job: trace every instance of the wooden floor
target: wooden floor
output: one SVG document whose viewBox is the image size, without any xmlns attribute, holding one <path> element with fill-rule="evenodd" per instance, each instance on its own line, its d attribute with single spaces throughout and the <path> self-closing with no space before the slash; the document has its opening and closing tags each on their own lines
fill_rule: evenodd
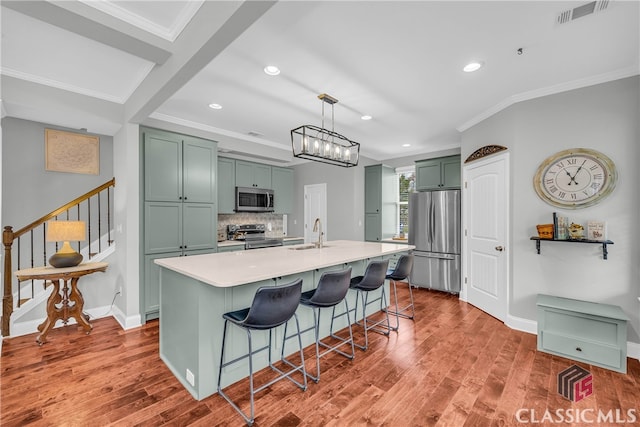
<svg viewBox="0 0 640 427">
<path fill-rule="evenodd" d="M 560 409 L 566 414 L 581 411 L 589 421 L 599 411 L 617 413 L 629 422 L 628 410 L 639 420 L 625 425 L 640 425 L 640 361 L 628 358 L 628 375 L 582 364 L 593 376 L 593 394 L 577 403 L 570 402 L 557 393 L 556 375 L 576 362 L 536 351 L 536 336 L 509 329 L 495 319 L 451 295 L 416 289 L 417 321 L 401 319 L 400 332 L 386 337 L 373 333 L 369 351 L 358 351 L 354 362 L 333 354 L 321 360 L 323 371 L 320 384 L 311 383 L 305 393 L 286 381 L 280 381 L 260 394 L 256 402 L 256 425 L 261 426 L 431 426 L 487 426 L 518 425 L 517 413 L 521 420 L 541 421 L 547 409 L 553 413 Z M 2 346 L 0 389 L 1 426 L 76 426 L 243 425 L 243 421 L 221 397 L 215 395 L 201 401 L 194 400 L 169 371 L 158 355 L 158 322 L 151 322 L 139 328 L 124 332 L 112 318 L 93 321 L 94 330 L 89 336 L 72 326 L 53 330 L 42 348 L 36 345 L 34 335 L 5 340 Z M 229 388 L 229 393 L 247 404 L 247 380 Z M 309 368 L 314 365 L 311 346 L 305 350 Z M 256 381 L 268 378 L 269 371 L 260 371 Z M 556 423 L 537 423 L 534 425 L 571 425 Z"/>
</svg>

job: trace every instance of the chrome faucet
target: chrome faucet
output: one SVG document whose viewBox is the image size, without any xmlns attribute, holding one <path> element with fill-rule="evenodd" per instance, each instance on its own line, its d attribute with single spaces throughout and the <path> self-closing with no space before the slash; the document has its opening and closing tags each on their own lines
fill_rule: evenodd
<svg viewBox="0 0 640 427">
<path fill-rule="evenodd" d="M 320 218 L 316 218 L 314 224 L 313 228 L 313 232 L 318 232 L 318 241 L 314 244 L 317 248 L 321 248 L 323 247 L 323 243 L 322 236 L 323 236 L 322 227 L 321 223 Z"/>
</svg>

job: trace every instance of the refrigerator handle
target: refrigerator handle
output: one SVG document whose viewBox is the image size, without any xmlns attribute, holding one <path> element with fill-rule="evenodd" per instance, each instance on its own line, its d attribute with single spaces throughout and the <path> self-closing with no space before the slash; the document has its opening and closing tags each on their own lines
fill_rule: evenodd
<svg viewBox="0 0 640 427">
<path fill-rule="evenodd" d="M 429 211 L 429 243 L 433 244 L 435 237 L 434 229 L 435 225 L 435 210 L 434 206 L 433 199 L 430 200 Z"/>
</svg>

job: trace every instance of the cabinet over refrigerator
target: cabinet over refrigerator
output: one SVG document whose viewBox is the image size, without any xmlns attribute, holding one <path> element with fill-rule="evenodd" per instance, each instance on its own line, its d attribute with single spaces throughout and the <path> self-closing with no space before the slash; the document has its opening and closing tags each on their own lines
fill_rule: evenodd
<svg viewBox="0 0 640 427">
<path fill-rule="evenodd" d="M 458 294 L 460 290 L 460 284 L 461 210 L 460 206 L 461 196 L 460 190 L 447 190 L 443 191 L 417 192 L 410 194 L 409 205 L 409 245 L 415 245 L 413 269 L 410 278 L 412 285 Z"/>
</svg>

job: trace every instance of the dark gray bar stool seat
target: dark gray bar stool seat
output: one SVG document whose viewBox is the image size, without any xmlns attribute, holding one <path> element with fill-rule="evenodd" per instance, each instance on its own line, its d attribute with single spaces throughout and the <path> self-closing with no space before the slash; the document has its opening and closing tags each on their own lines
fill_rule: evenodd
<svg viewBox="0 0 640 427">
<path fill-rule="evenodd" d="M 391 328 L 397 331 L 399 328 L 399 317 L 401 317 L 413 320 L 415 315 L 412 287 L 408 279 L 412 269 L 413 263 L 413 255 L 411 254 L 401 255 L 394 269 L 387 271 L 386 277 L 390 282 L 393 287 L 394 298 L 395 302 L 395 309 L 388 312 L 396 316 L 396 326 Z M 399 309 L 398 302 L 396 282 L 399 281 L 407 281 L 409 290 L 410 300 L 409 304 Z M 405 314 L 411 308 L 411 315 Z"/>
<path fill-rule="evenodd" d="M 356 320 L 358 315 L 358 299 L 362 299 L 362 323 L 355 320 L 356 325 L 363 327 L 365 339 L 365 344 L 361 345 L 354 342 L 355 346 L 363 350 L 368 349 L 368 331 L 371 330 L 388 336 L 391 329 L 388 314 L 386 310 L 387 304 L 386 294 L 383 285 L 384 284 L 388 267 L 388 260 L 382 261 L 372 261 L 368 264 L 363 277 L 359 276 L 353 277 L 350 281 L 350 289 L 357 291 L 356 302 L 354 310 Z M 385 318 L 371 324 L 366 314 L 367 307 L 380 300 L 380 310 L 384 312 Z M 379 289 L 382 289 L 379 297 L 369 300 L 370 293 Z M 342 313 L 336 316 L 334 313 L 334 318 L 338 318 L 346 313 Z"/>
<path fill-rule="evenodd" d="M 354 358 L 355 354 L 353 337 L 349 312 L 349 306 L 345 297 L 349 289 L 351 274 L 351 267 L 344 270 L 327 272 L 323 273 L 318 283 L 317 288 L 303 293 L 300 300 L 301 305 L 309 307 L 313 309 L 314 319 L 314 325 L 310 328 L 303 330 L 302 333 L 312 330 L 315 331 L 316 362 L 317 372 L 316 376 L 312 375 L 307 371 L 307 376 L 317 383 L 320 379 L 320 358 L 333 351 L 351 360 Z M 349 333 L 349 337 L 345 338 L 335 335 L 333 331 L 333 322 L 336 306 L 343 302 L 346 310 Z M 330 345 L 320 340 L 319 333 L 321 308 L 332 308 L 332 319 L 330 327 L 330 337 L 338 341 L 337 345 Z M 347 353 L 339 349 L 344 345 L 350 345 L 351 353 Z M 320 346 L 326 349 L 321 354 Z"/>
<path fill-rule="evenodd" d="M 286 378 L 290 380 L 304 391 L 307 387 L 307 376 L 304 363 L 304 358 L 298 318 L 295 313 L 301 296 L 302 278 L 288 284 L 270 287 L 261 287 L 256 292 L 251 307 L 223 314 L 225 321 L 224 326 L 217 387 L 218 393 L 228 401 L 237 412 L 241 414 L 247 424 L 252 425 L 254 421 L 254 395 L 277 381 Z M 221 381 L 223 368 L 240 361 L 249 358 L 250 415 L 246 415 L 221 388 Z M 286 324 L 293 316 L 295 319 L 301 363 L 299 366 L 291 363 L 282 356 L 281 361 L 294 368 L 285 372 L 273 365 L 271 356 L 272 338 L 273 329 L 284 324 L 286 337 Z M 246 331 L 248 342 L 248 353 L 225 363 L 224 359 L 227 330 L 229 322 Z M 268 351 L 269 366 L 280 375 L 254 390 L 253 371 L 253 355 L 264 350 Z M 251 330 L 269 330 L 269 336 L 268 345 L 255 350 L 252 349 L 252 339 Z M 290 376 L 296 372 L 301 372 L 303 379 L 302 384 Z"/>
</svg>

